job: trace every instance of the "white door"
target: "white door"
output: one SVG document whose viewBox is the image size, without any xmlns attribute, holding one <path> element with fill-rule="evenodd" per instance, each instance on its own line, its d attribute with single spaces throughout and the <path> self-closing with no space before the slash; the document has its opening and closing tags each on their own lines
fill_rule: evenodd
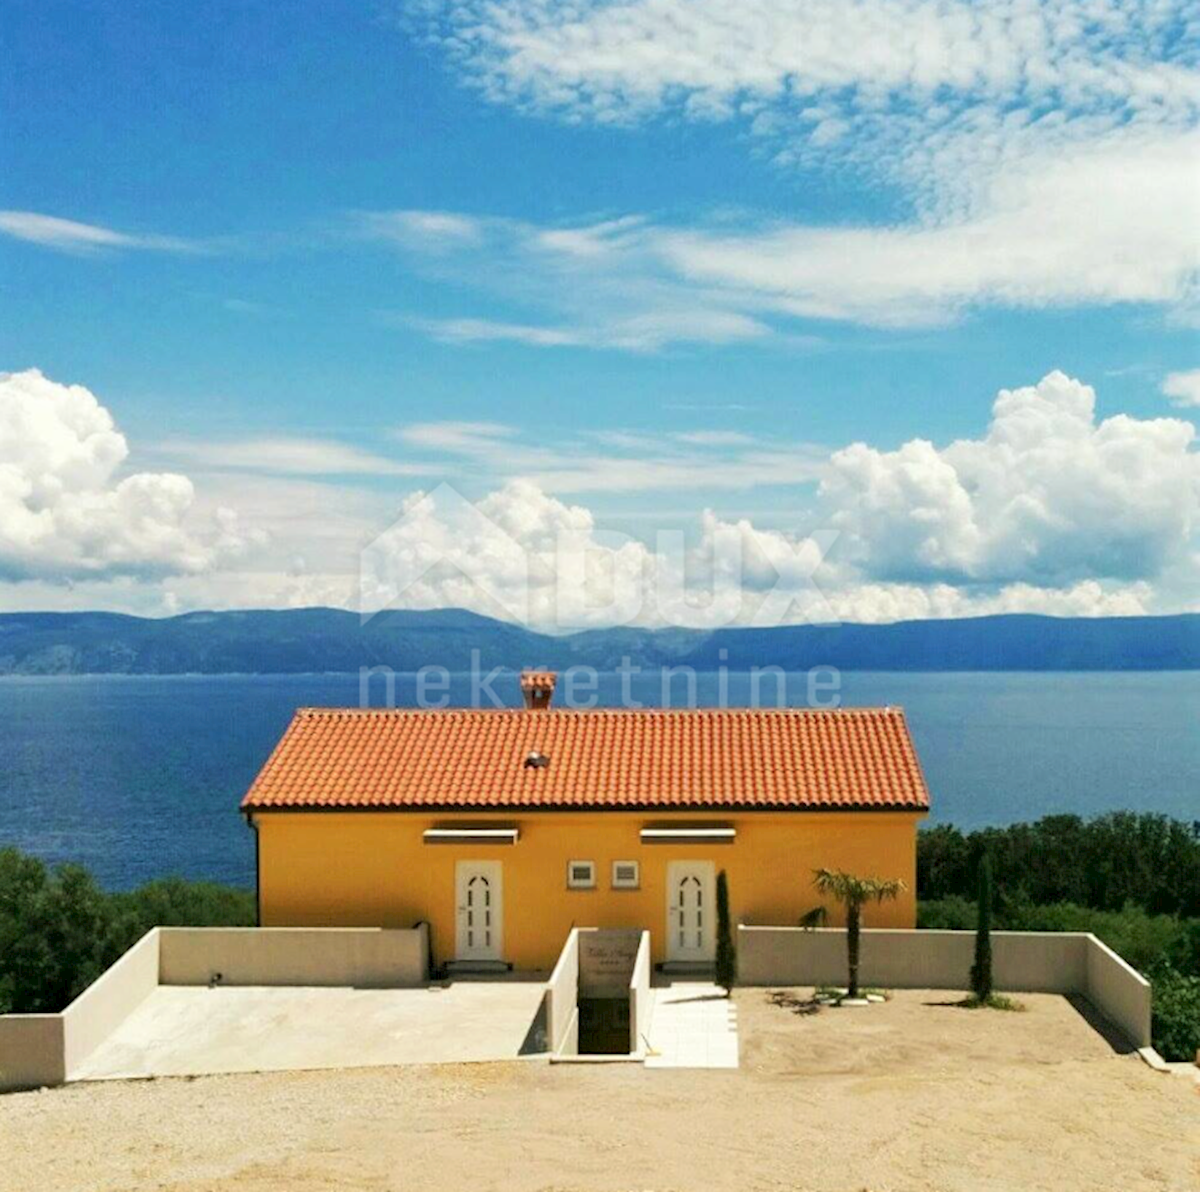
<svg viewBox="0 0 1200 1192">
<path fill-rule="evenodd" d="M 712 862 L 701 861 L 691 862 L 677 861 L 668 864 L 667 913 L 667 959 L 671 962 L 711 962 L 715 954 L 715 921 L 714 866 Z"/>
<path fill-rule="evenodd" d="M 502 908 L 501 861 L 459 861 L 456 866 L 456 905 L 457 909 L 456 956 L 458 960 L 500 960 L 502 956 Z"/>
</svg>

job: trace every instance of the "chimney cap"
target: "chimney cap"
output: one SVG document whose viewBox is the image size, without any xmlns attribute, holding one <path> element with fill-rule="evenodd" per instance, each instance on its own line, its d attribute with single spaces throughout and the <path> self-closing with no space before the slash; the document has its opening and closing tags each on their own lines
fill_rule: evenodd
<svg viewBox="0 0 1200 1192">
<path fill-rule="evenodd" d="M 557 676 L 555 671 L 528 669 L 521 672 L 520 679 L 520 686 L 524 699 L 525 709 L 530 710 L 543 710 L 549 707 L 555 688 Z"/>
</svg>

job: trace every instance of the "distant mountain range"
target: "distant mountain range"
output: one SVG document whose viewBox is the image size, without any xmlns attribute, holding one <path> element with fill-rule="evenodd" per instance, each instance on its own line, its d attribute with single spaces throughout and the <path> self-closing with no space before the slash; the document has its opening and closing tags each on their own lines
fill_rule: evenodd
<svg viewBox="0 0 1200 1192">
<path fill-rule="evenodd" d="M 361 624 L 357 614 L 331 608 L 269 611 L 197 612 L 158 620 L 106 613 L 0 613 L 0 675 L 293 673 L 356 672 L 363 666 L 387 666 L 402 672 L 436 664 L 457 671 L 470 669 L 472 650 L 479 649 L 482 666 L 518 669 L 524 666 L 616 668 L 624 657 L 639 666 L 690 665 L 700 670 L 775 665 L 796 671 L 824 664 L 845 670 L 922 671 L 1175 670 L 1200 669 L 1200 614 L 1159 617 L 1074 619 L 1016 615 L 950 620 L 704 631 L 615 628 L 554 637 L 462 610 L 392 611 Z"/>
</svg>

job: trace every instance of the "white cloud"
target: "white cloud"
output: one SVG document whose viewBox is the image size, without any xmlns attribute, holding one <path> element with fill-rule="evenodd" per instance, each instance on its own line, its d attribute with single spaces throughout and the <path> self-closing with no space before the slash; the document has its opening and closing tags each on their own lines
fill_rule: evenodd
<svg viewBox="0 0 1200 1192">
<path fill-rule="evenodd" d="M 422 465 L 402 462 L 332 440 L 291 437 L 273 437 L 224 441 L 181 439 L 164 440 L 154 447 L 162 456 L 217 470 L 245 470 L 269 474 L 321 476 L 371 475 L 414 476 L 430 474 L 430 469 Z"/>
<path fill-rule="evenodd" d="M 453 212 L 416 210 L 396 210 L 380 212 L 362 212 L 355 217 L 361 232 L 367 236 L 392 240 L 400 244 L 427 252 L 481 243 L 485 236 L 486 224 L 469 216 Z"/>
<path fill-rule="evenodd" d="M 765 444 L 741 432 L 698 429 L 666 435 L 606 435 L 599 452 L 592 443 L 557 439 L 547 427 L 535 446 L 521 440 L 511 427 L 488 423 L 425 423 L 400 430 L 401 440 L 424 451 L 470 461 L 473 473 L 500 481 L 516 477 L 554 495 L 651 491 L 753 490 L 773 486 L 796 490 L 819 482 L 816 504 L 806 517 L 801 535 L 826 526 L 842 535 L 832 553 L 838 584 L 886 584 L 893 598 L 897 586 L 974 588 L 1024 584 L 1032 589 L 1071 589 L 1088 580 L 1121 587 L 1153 580 L 1188 556 L 1200 531 L 1200 459 L 1191 422 L 1174 418 L 1138 419 L 1121 414 L 1098 420 L 1093 389 L 1056 371 L 1035 385 L 999 392 L 986 435 L 941 446 L 915 439 L 890 452 L 859 442 L 832 452 L 806 444 Z"/>
<path fill-rule="evenodd" d="M 1179 419 L 1140 420 L 1121 414 L 1096 422 L 1093 389 L 1056 371 L 1034 386 L 999 392 L 985 438 L 958 441 L 940 449 L 928 441 L 914 440 L 888 453 L 859 442 L 833 454 L 820 494 L 831 523 L 846 534 L 846 558 L 872 577 L 891 581 L 1020 582 L 1052 587 L 1097 577 L 1126 582 L 1151 579 L 1186 553 L 1200 524 L 1200 456 L 1193 449 L 1195 427 Z"/>
<path fill-rule="evenodd" d="M 1191 423 L 1169 418 L 1097 417 L 1092 389 L 1059 373 L 998 395 L 986 434 L 941 446 L 915 439 L 891 451 L 860 443 L 832 452 L 801 444 L 767 444 L 743 433 L 704 426 L 655 437 L 629 433 L 559 441 L 547 428 L 532 445 L 508 425 L 478 421 L 416 424 L 398 433 L 417 469 L 455 474 L 465 470 L 491 489 L 476 505 L 447 503 L 444 490 L 408 495 L 394 519 L 394 494 L 377 483 L 356 485 L 352 476 L 373 474 L 381 460 L 338 443 L 284 439 L 248 445 L 243 457 L 212 444 L 187 444 L 200 488 L 180 474 L 125 473 L 129 447 L 104 408 L 86 388 L 59 385 L 32 371 L 0 379 L 0 589 L 7 607 L 65 607 L 57 593 L 66 580 L 76 589 L 70 604 L 158 613 L 179 608 L 338 605 L 455 606 L 522 618 L 550 630 L 621 623 L 708 626 L 814 620 L 881 621 L 1019 611 L 1067 615 L 1129 615 L 1197 608 L 1200 584 L 1200 460 Z M 685 520 L 636 517 L 636 537 L 606 529 L 596 504 L 571 494 L 672 490 L 687 493 L 774 488 L 790 489 L 790 496 L 751 518 L 691 506 Z M 242 531 L 228 510 L 233 505 L 271 540 Z M 364 548 L 374 552 L 376 566 L 359 579 Z M 338 484 L 302 478 L 342 471 Z M 415 576 L 394 601 L 394 581 Z"/>
<path fill-rule="evenodd" d="M 599 529 L 589 508 L 553 497 L 531 480 L 513 480 L 472 504 L 445 485 L 431 493 L 417 492 L 406 502 L 396 523 L 372 542 L 363 555 L 362 611 L 370 614 L 389 607 L 463 607 L 557 631 L 612 624 L 670 624 L 706 627 L 752 620 L 773 605 L 786 615 L 790 601 L 771 594 L 776 586 L 805 595 L 809 609 L 820 603 L 820 593 L 811 588 L 810 576 L 820 563 L 824 545 L 811 539 L 793 541 L 778 532 L 759 533 L 748 522 L 726 523 L 707 512 L 701 519 L 699 541 L 689 548 L 679 534 L 661 534 L 653 546 L 633 537 Z"/>
<path fill-rule="evenodd" d="M 694 431 L 676 433 L 673 437 L 680 442 L 695 446 L 718 447 L 743 446 L 751 444 L 754 440 L 751 436 L 734 431 L 698 430 Z"/>
<path fill-rule="evenodd" d="M 1182 407 L 1200 407 L 1200 369 L 1174 372 L 1167 375 L 1162 384 L 1162 392 L 1171 399 L 1175 405 Z"/>
<path fill-rule="evenodd" d="M 424 6 L 435 15 L 430 31 L 469 79 L 492 100 L 574 118 L 618 123 L 670 111 L 703 121 L 737 118 L 758 123 L 761 136 L 791 115 L 835 138 L 839 122 L 891 114 L 890 101 L 905 101 L 933 126 L 984 106 L 1033 113 L 1059 107 L 1072 116 L 1101 115 L 1115 122 L 1129 109 L 1160 120 L 1197 102 L 1197 82 L 1187 38 L 1187 7 L 1179 0 L 1136 4 L 1121 0 L 998 0 L 985 9 L 957 0 L 745 0 L 734 11 L 722 0 L 626 0 L 613 3 L 548 3 L 544 0 L 455 0 Z"/>
<path fill-rule="evenodd" d="M 357 218 L 360 232 L 407 254 L 413 265 L 439 278 L 496 295 L 518 305 L 523 315 L 519 319 L 456 317 L 435 319 L 382 311 L 384 320 L 418 328 L 441 342 L 455 344 L 510 342 L 538 348 L 581 348 L 652 352 L 677 344 L 724 344 L 763 339 L 771 334 L 771 327 L 758 316 L 755 298 L 700 285 L 682 275 L 657 245 L 659 231 L 643 219 L 625 219 L 549 227 L 500 217 L 472 218 L 473 236 L 430 237 L 412 232 L 413 222 L 426 215 L 439 222 L 451 218 L 447 213 L 405 212 L 362 213 Z"/>
<path fill-rule="evenodd" d="M 487 456 L 495 452 L 505 450 L 498 441 L 513 438 L 517 433 L 515 428 L 499 423 L 483 421 L 440 421 L 410 424 L 399 431 L 397 436 L 404 442 L 418 447 L 472 456 Z"/>
<path fill-rule="evenodd" d="M 179 238 L 154 234 L 134 234 L 39 213 L 4 209 L 0 214 L 0 233 L 56 250 L 81 253 L 109 250 L 138 249 L 183 252 L 197 250 L 193 243 Z"/>
<path fill-rule="evenodd" d="M 722 433 L 682 432 L 699 453 L 674 463 L 657 455 L 660 443 L 615 443 L 606 467 L 567 447 L 534 448 L 540 473 L 529 469 L 472 507 L 470 526 L 443 517 L 437 501 L 419 493 L 420 517 L 406 529 L 406 550 L 428 549 L 450 566 L 427 573 L 406 597 L 420 607 L 453 604 L 511 617 L 522 584 L 530 584 L 524 619 L 552 629 L 616 623 L 715 625 L 814 620 L 884 621 L 1025 611 L 1065 616 L 1128 615 L 1196 608 L 1200 565 L 1200 460 L 1191 423 L 1176 419 L 1097 418 L 1092 388 L 1055 371 L 1034 385 L 998 393 L 986 435 L 941 446 L 917 439 L 888 452 L 859 442 L 825 456 L 808 472 L 822 477 L 816 504 L 786 527 L 767 527 L 705 511 L 697 516 L 686 546 L 675 530 L 647 539 L 601 533 L 589 506 L 564 502 L 563 493 L 624 487 L 714 486 L 708 473 L 737 474 L 747 488 L 776 482 L 777 472 L 755 465 L 763 450 Z M 512 471 L 531 463 L 510 429 L 482 424 L 413 427 L 413 439 L 479 460 L 493 457 Z M 560 535 L 586 564 L 565 568 L 555 546 Z"/>
<path fill-rule="evenodd" d="M 364 556 L 361 609 L 461 607 L 555 632 L 616 624 L 703 627 L 836 621 L 871 622 L 1021 612 L 1066 616 L 1141 615 L 1153 607 L 1155 591 L 1149 582 L 1117 583 L 1088 579 L 1055 587 L 1023 582 L 975 587 L 873 580 L 828 558 L 830 534 L 796 535 L 758 528 L 747 520 L 728 521 L 707 510 L 698 517 L 690 544 L 673 531 L 648 542 L 598 528 L 590 508 L 556 499 L 531 481 L 512 481 L 472 505 L 447 488 L 411 496 L 394 526 L 374 540 Z"/>
<path fill-rule="evenodd" d="M 205 571 L 244 552 L 258 540 L 241 528 L 237 515 L 228 507 L 215 508 L 200 526 L 192 516 L 196 492 L 187 476 L 170 473 L 119 474 L 129 450 L 106 408 L 83 386 L 57 384 L 33 369 L 24 372 L 0 374 L 0 573 L 10 580 L 41 579 L 55 581 L 124 575 L 147 577 Z"/>
<path fill-rule="evenodd" d="M 821 228 L 788 226 L 726 234 L 707 231 L 658 231 L 654 246 L 683 277 L 765 302 L 779 311 L 807 317 L 845 319 L 881 325 L 919 325 L 949 321 L 971 306 L 994 304 L 1013 307 L 1150 303 L 1182 308 L 1192 302 L 1200 266 L 1199 136 L 1181 135 L 1150 139 L 1130 134 L 1080 147 L 1067 154 L 1036 155 L 1021 159 L 982 185 L 977 199 L 965 215 L 890 227 Z"/>
<path fill-rule="evenodd" d="M 469 81 L 493 101 L 574 121 L 626 123 L 660 117 L 738 122 L 781 165 L 847 172 L 896 189 L 915 214 L 880 226 L 828 226 L 787 219 L 770 226 L 729 219 L 726 226 L 672 226 L 632 216 L 526 234 L 548 254 L 540 269 L 552 274 L 556 255 L 637 289 L 656 285 L 677 296 L 691 288 L 705 305 L 750 317 L 841 319 L 886 326 L 943 323 L 982 303 L 1013 307 L 1151 302 L 1194 321 L 1200 292 L 1200 82 L 1194 36 L 1182 0 L 1003 0 L 985 7 L 956 0 L 747 0 L 733 12 L 725 0 L 633 0 L 600 4 L 550 4 L 542 0 L 459 0 L 433 5 L 430 33 Z"/>
<path fill-rule="evenodd" d="M 418 320 L 413 322 L 442 342 L 460 343 L 510 341 L 537 347 L 565 347 L 612 348 L 633 351 L 655 351 L 672 343 L 727 343 L 760 338 L 769 334 L 769 328 L 760 321 L 738 313 L 702 310 L 678 311 L 652 311 L 627 319 L 615 319 L 597 327 L 560 328 L 478 319 Z"/>
<path fill-rule="evenodd" d="M 446 343 L 513 342 L 540 347 L 557 347 L 582 346 L 583 338 L 577 331 L 484 319 L 455 318 L 439 320 L 411 320 L 412 324 L 429 332 L 433 338 Z"/>
<path fill-rule="evenodd" d="M 537 445 L 520 442 L 513 428 L 499 424 L 472 422 L 415 423 L 396 432 L 406 445 L 470 461 L 474 471 L 488 478 L 527 478 L 548 491 L 558 494 L 713 489 L 744 489 L 772 485 L 798 486 L 816 482 L 825 458 L 820 449 L 805 443 L 768 445 L 740 432 L 697 431 L 658 436 L 649 433 L 607 432 L 583 442 L 572 439 L 558 441 L 548 426 Z M 715 457 L 714 448 L 726 448 Z"/>
<path fill-rule="evenodd" d="M 1200 133 L 1130 127 L 1068 148 L 1051 147 L 1019 155 L 998 172 L 975 171 L 976 193 L 965 207 L 886 226 L 827 226 L 742 219 L 678 226 L 643 219 L 548 229 L 502 218 L 490 221 L 488 238 L 434 253 L 437 270 L 463 284 L 496 292 L 548 315 L 537 323 L 468 318 L 409 320 L 445 342 L 513 341 L 540 347 L 588 347 L 651 352 L 676 343 L 724 344 L 768 340 L 797 319 L 839 320 L 883 327 L 945 325 L 984 305 L 1025 308 L 1151 303 L 1189 322 L 1200 316 Z"/>
</svg>

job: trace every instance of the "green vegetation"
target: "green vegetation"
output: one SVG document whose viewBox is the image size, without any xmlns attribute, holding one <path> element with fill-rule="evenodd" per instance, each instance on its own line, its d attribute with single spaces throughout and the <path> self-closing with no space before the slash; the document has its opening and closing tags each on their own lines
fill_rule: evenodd
<svg viewBox="0 0 1200 1192">
<path fill-rule="evenodd" d="M 1153 973 L 1153 1001 L 1152 1032 L 1155 1048 L 1167 1060 L 1190 1061 L 1200 1055 L 1200 975 L 1187 975 L 1169 966 L 1163 966 Z"/>
<path fill-rule="evenodd" d="M 731 993 L 737 978 L 737 957 L 730 918 L 727 874 L 723 869 L 718 873 L 716 889 L 717 925 L 715 968 L 716 983 L 726 990 L 727 996 Z"/>
<path fill-rule="evenodd" d="M 970 971 L 970 985 L 976 1002 L 983 1006 L 989 1006 L 993 993 L 992 953 L 990 936 L 992 911 L 992 882 L 990 856 L 985 852 L 979 862 L 976 935 L 974 961 Z"/>
<path fill-rule="evenodd" d="M 869 902 L 880 902 L 896 898 L 905 888 L 903 881 L 896 879 L 884 879 L 876 877 L 861 877 L 841 871 L 822 868 L 815 871 L 814 884 L 820 894 L 828 896 L 845 905 L 847 914 L 848 999 L 856 999 L 860 996 L 858 980 L 862 907 Z"/>
<path fill-rule="evenodd" d="M 1084 931 L 1094 933 L 1135 968 L 1146 972 L 1165 959 L 1183 971 L 1196 971 L 1200 976 L 1200 919 L 1183 919 L 1170 915 L 1152 915 L 1132 904 L 1119 911 L 1100 911 L 1071 903 L 1036 905 L 1022 900 L 998 901 L 993 913 L 992 928 L 998 930 L 1043 931 Z M 977 925 L 976 903 L 955 897 L 939 901 L 921 901 L 918 905 L 918 926 L 931 929 L 972 930 Z"/>
<path fill-rule="evenodd" d="M 997 903 L 1018 899 L 1038 905 L 1070 903 L 1098 910 L 1119 911 L 1131 903 L 1153 914 L 1200 917 L 1200 839 L 1192 825 L 1157 814 L 1118 812 L 1087 820 L 1071 815 L 1049 816 L 1038 821 L 965 833 L 951 826 L 935 826 L 918 833 L 917 889 L 921 900 L 938 901 L 954 896 L 974 898 L 977 860 L 985 851 L 992 856 Z"/>
<path fill-rule="evenodd" d="M 52 871 L 43 862 L 11 848 L 0 849 L 0 1012 L 59 1012 L 150 928 L 157 925 L 229 926 L 252 925 L 256 919 L 253 893 L 214 884 L 170 878 L 152 882 L 130 892 L 105 893 L 83 867 L 65 864 Z"/>
</svg>

